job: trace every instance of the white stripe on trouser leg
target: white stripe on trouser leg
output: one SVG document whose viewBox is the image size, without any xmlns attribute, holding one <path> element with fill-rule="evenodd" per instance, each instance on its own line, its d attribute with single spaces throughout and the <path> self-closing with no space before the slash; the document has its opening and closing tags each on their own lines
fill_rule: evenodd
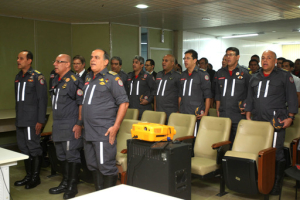
<svg viewBox="0 0 300 200">
<path fill-rule="evenodd" d="M 268 93 L 269 85 L 270 80 L 268 80 L 266 84 L 266 89 L 265 90 L 264 97 L 267 97 Z"/>
<path fill-rule="evenodd" d="M 91 91 L 89 99 L 88 104 L 91 104 L 91 101 L 93 97 L 94 92 L 96 85 L 93 85 L 93 87 Z"/>
<path fill-rule="evenodd" d="M 57 91 L 55 105 L 55 109 L 57 109 L 57 103 L 60 89 L 57 90 Z"/>
<path fill-rule="evenodd" d="M 277 147 L 276 146 L 277 136 L 277 132 L 274 132 L 273 144 L 273 148 Z"/>
<path fill-rule="evenodd" d="M 18 82 L 18 86 L 17 95 L 17 102 L 19 102 L 19 98 L 20 88 L 20 82 Z"/>
<path fill-rule="evenodd" d="M 103 142 L 100 142 L 100 164 L 103 164 Z"/>
<path fill-rule="evenodd" d="M 197 121 L 195 124 L 194 135 L 195 138 L 197 135 Z"/>
<path fill-rule="evenodd" d="M 133 81 L 131 81 L 130 88 L 130 96 L 132 93 Z"/>
<path fill-rule="evenodd" d="M 260 81 L 259 84 L 258 89 L 257 98 L 259 98 L 260 94 L 262 81 Z"/>
<path fill-rule="evenodd" d="M 139 95 L 139 81 L 137 82 L 136 95 Z"/>
<path fill-rule="evenodd" d="M 31 140 L 31 134 L 30 127 L 27 127 L 28 136 L 28 140 Z"/>
<path fill-rule="evenodd" d="M 165 86 L 166 86 L 167 80 L 165 80 L 162 92 L 162 96 L 164 96 Z"/>
<path fill-rule="evenodd" d="M 25 99 L 25 94 L 26 82 L 24 82 L 22 92 L 22 101 L 26 100 Z"/>
<path fill-rule="evenodd" d="M 69 151 L 70 141 L 67 141 L 67 151 Z"/>
<path fill-rule="evenodd" d="M 225 79 L 224 84 L 223 92 L 223 96 L 227 95 L 226 94 L 227 84 L 227 79 Z"/>
<path fill-rule="evenodd" d="M 187 80 L 185 80 L 184 83 L 183 92 L 183 96 L 185 96 L 186 84 Z"/>
<path fill-rule="evenodd" d="M 160 80 L 159 85 L 157 92 L 157 95 L 159 95 L 160 88 L 161 86 L 162 80 Z"/>
<path fill-rule="evenodd" d="M 231 92 L 231 96 L 234 96 L 235 84 L 235 79 L 233 79 L 232 88 Z"/>
<path fill-rule="evenodd" d="M 88 92 L 89 84 L 85 90 L 84 96 L 82 104 L 84 104 L 84 103 L 86 96 L 87 90 Z"/>
<path fill-rule="evenodd" d="M 193 79 L 191 79 L 189 86 L 189 92 L 188 96 L 191 96 L 192 85 Z"/>
<path fill-rule="evenodd" d="M 55 101 L 55 95 L 53 95 L 52 98 L 52 106 L 54 106 L 54 101 L 55 103 L 54 99 Z"/>
</svg>

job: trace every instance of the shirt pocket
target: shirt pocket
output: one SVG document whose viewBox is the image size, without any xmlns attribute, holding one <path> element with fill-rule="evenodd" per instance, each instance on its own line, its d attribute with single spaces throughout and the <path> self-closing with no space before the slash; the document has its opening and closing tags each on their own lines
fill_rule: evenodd
<svg viewBox="0 0 300 200">
<path fill-rule="evenodd" d="M 276 94 L 285 92 L 284 85 L 279 80 L 277 81 L 269 81 L 269 86 L 268 86 L 267 82 L 265 87 L 266 89 L 264 90 L 268 90 L 268 96 L 271 95 L 278 95 Z M 267 88 L 268 87 L 270 88 Z"/>
</svg>

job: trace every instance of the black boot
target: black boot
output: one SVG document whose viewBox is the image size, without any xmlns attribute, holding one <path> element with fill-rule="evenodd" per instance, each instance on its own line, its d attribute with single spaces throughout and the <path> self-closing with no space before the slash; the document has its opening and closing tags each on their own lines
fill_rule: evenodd
<svg viewBox="0 0 300 200">
<path fill-rule="evenodd" d="M 68 163 L 67 161 L 63 161 L 61 162 L 63 171 L 63 177 L 61 182 L 58 187 L 50 188 L 49 191 L 50 194 L 59 194 L 65 192 L 67 187 L 68 179 L 69 175 L 68 177 L 69 170 L 68 167 Z"/>
<path fill-rule="evenodd" d="M 110 187 L 115 186 L 118 178 L 118 175 L 108 175 L 104 176 L 104 187 L 105 189 Z"/>
<path fill-rule="evenodd" d="M 43 157 L 39 156 L 35 156 L 34 158 L 33 156 L 31 168 L 32 174 L 31 180 L 25 185 L 25 189 L 30 189 L 35 187 L 41 183 L 39 175 L 40 174 L 41 162 L 41 158 Z"/>
<path fill-rule="evenodd" d="M 96 191 L 104 189 L 104 178 L 103 174 L 99 171 L 98 170 L 94 170 L 93 172 L 92 170 L 93 178 L 94 182 L 95 190 Z"/>
<path fill-rule="evenodd" d="M 31 171 L 32 159 L 30 156 L 28 159 L 24 160 L 25 169 L 26 171 L 26 175 L 22 180 L 18 181 L 17 181 L 13 184 L 16 186 L 22 186 L 27 184 L 30 180 L 32 175 Z"/>
<path fill-rule="evenodd" d="M 273 188 L 271 192 L 269 193 L 272 195 L 279 195 L 281 192 L 282 186 L 284 175 L 285 165 L 285 161 L 276 161 L 275 176 L 275 180 Z"/>
<path fill-rule="evenodd" d="M 75 196 L 78 192 L 77 187 L 78 181 L 78 177 L 81 164 L 80 163 L 76 163 L 70 162 L 69 164 L 68 162 L 69 168 L 69 175 L 68 179 L 67 188 L 63 196 L 63 199 L 67 199 L 74 198 Z"/>
</svg>

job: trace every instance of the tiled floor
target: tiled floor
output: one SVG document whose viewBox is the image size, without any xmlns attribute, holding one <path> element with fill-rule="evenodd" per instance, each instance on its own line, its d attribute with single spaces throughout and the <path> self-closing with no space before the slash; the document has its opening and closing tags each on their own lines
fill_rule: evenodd
<svg viewBox="0 0 300 200">
<path fill-rule="evenodd" d="M 17 180 L 24 177 L 25 173 L 24 169 L 23 162 L 18 162 L 18 165 L 10 168 L 10 179 L 11 195 L 13 200 L 52 200 L 63 199 L 63 194 L 51 195 L 48 192 L 49 188 L 57 186 L 61 180 L 61 176 L 56 176 L 51 178 L 47 178 L 48 175 L 50 175 L 50 168 L 42 168 L 41 173 L 41 179 L 42 183 L 34 189 L 26 190 L 23 186 L 19 187 L 14 186 L 13 183 Z M 219 190 L 219 178 L 214 178 L 212 179 L 203 180 L 193 179 L 192 182 L 192 200 L 236 200 L 240 199 L 247 200 L 255 200 L 257 199 L 262 200 L 264 199 L 263 195 L 258 195 L 252 196 L 239 194 L 228 190 L 228 194 L 222 197 L 215 196 Z M 286 177 L 284 183 L 282 198 L 282 200 L 289 200 L 294 199 L 295 193 L 294 184 L 295 186 L 295 181 Z M 79 192 L 77 196 L 83 195 L 94 191 L 94 185 L 86 183 L 82 183 L 78 185 L 78 190 Z M 279 199 L 279 196 L 270 196 L 270 200 L 275 200 Z M 122 198 L 125 199 L 130 199 L 130 196 Z M 104 199 L 98 198 L 102 200 Z"/>
</svg>

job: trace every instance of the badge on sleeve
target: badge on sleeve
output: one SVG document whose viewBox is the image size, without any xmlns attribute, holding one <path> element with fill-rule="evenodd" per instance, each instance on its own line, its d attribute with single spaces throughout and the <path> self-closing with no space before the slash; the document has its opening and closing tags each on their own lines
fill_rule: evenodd
<svg viewBox="0 0 300 200">
<path fill-rule="evenodd" d="M 43 75 L 39 75 L 38 78 L 38 80 L 44 79 L 44 76 Z"/>
<path fill-rule="evenodd" d="M 77 90 L 77 95 L 79 96 L 83 96 L 83 91 L 80 89 Z"/>
<path fill-rule="evenodd" d="M 121 86 L 122 88 L 123 84 L 122 80 L 119 79 L 117 82 L 118 82 L 119 86 Z"/>
<path fill-rule="evenodd" d="M 52 74 L 51 73 L 50 78 L 54 78 L 54 76 L 56 75 Z"/>
<path fill-rule="evenodd" d="M 144 78 L 147 78 L 147 74 L 144 74 Z"/>
<path fill-rule="evenodd" d="M 116 76 L 115 81 L 117 81 L 121 78 L 117 77 Z"/>
<path fill-rule="evenodd" d="M 209 80 L 209 76 L 207 75 L 205 75 L 205 80 L 209 81 L 207 80 Z"/>
<path fill-rule="evenodd" d="M 40 81 L 39 81 L 41 85 L 44 85 L 44 79 L 40 79 Z"/>
<path fill-rule="evenodd" d="M 291 83 L 294 83 L 293 77 L 290 77 L 289 79 Z"/>
</svg>

